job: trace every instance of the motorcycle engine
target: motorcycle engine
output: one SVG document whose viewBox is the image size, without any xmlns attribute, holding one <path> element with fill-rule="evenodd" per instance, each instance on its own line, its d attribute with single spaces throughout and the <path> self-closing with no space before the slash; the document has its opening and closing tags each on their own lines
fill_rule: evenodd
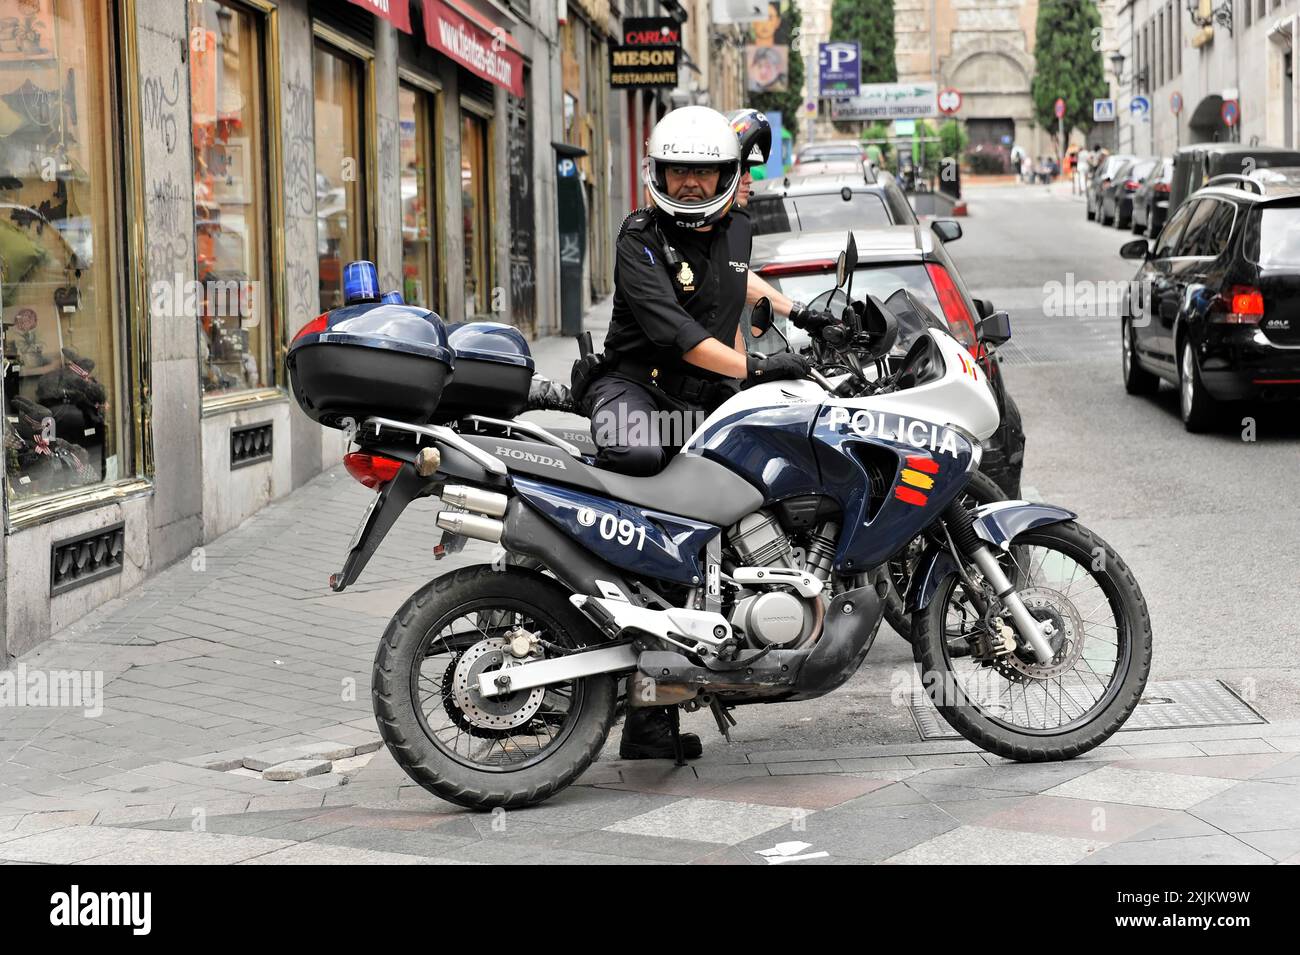
<svg viewBox="0 0 1300 955">
<path fill-rule="evenodd" d="M 748 643 L 754 647 L 774 646 L 789 647 L 800 644 L 813 633 L 818 617 L 814 601 L 803 598 L 787 586 L 773 586 L 762 590 L 738 589 L 730 615 L 732 626 L 745 634 Z M 773 514 L 762 509 L 746 516 L 728 531 L 728 544 L 735 558 L 735 566 L 797 568 L 790 540 Z"/>
</svg>

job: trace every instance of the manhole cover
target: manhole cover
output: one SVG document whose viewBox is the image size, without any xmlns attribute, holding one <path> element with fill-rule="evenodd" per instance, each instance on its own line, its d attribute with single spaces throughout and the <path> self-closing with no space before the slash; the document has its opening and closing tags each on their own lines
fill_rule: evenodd
<svg viewBox="0 0 1300 955">
<path fill-rule="evenodd" d="M 1205 727 L 1267 723 L 1268 721 L 1224 683 L 1216 680 L 1149 682 L 1141 701 L 1121 731 Z M 927 740 L 961 738 L 942 718 L 923 689 L 912 691 L 911 712 L 921 738 Z"/>
</svg>

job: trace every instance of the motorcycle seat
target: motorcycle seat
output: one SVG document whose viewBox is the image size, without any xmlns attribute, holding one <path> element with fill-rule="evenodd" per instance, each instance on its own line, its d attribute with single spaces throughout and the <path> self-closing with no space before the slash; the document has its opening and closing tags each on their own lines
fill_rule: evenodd
<svg viewBox="0 0 1300 955">
<path fill-rule="evenodd" d="M 634 477 L 594 467 L 550 444 L 466 434 L 465 439 L 505 461 L 510 471 L 558 484 L 579 488 L 594 495 L 625 502 L 646 509 L 679 516 L 726 528 L 763 505 L 763 496 L 752 484 L 720 464 L 695 454 L 676 454 L 661 473 L 646 477 Z"/>
</svg>

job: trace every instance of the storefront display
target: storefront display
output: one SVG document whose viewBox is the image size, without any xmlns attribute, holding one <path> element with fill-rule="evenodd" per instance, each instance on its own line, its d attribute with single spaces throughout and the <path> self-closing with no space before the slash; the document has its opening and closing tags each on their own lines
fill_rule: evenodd
<svg viewBox="0 0 1300 955">
<path fill-rule="evenodd" d="M 477 114 L 466 111 L 462 113 L 461 150 L 462 207 L 463 211 L 465 262 L 465 310 L 467 315 L 487 315 L 491 309 L 492 264 L 489 205 L 490 199 L 489 171 L 487 163 L 488 137 L 488 121 Z"/>
<path fill-rule="evenodd" d="M 114 145 L 121 140 L 114 124 L 118 111 L 111 82 L 112 29 L 107 3 L 83 0 L 0 0 L 0 274 L 3 296 L 6 494 L 15 502 L 122 478 L 127 470 L 122 423 L 124 405 L 119 382 L 122 314 L 117 255 L 119 177 Z"/>
<path fill-rule="evenodd" d="M 190 0 L 190 75 L 194 181 L 196 273 L 200 288 L 198 315 L 202 383 L 205 396 L 258 388 L 271 384 L 268 344 L 273 337 L 264 280 L 268 272 L 268 253 L 263 21 L 261 15 L 226 0 Z"/>
<path fill-rule="evenodd" d="M 433 145 L 430 130 L 433 115 L 433 95 L 407 86 L 401 86 L 399 93 L 400 154 L 403 250 L 403 289 L 406 302 L 437 311 L 439 307 L 438 268 L 438 252 L 434 222 Z"/>
<path fill-rule="evenodd" d="M 371 258 L 367 216 L 367 164 L 365 158 L 365 71 L 360 60 L 319 39 L 314 53 L 316 185 L 320 308 L 326 310 L 343 305 L 342 264 Z"/>
</svg>

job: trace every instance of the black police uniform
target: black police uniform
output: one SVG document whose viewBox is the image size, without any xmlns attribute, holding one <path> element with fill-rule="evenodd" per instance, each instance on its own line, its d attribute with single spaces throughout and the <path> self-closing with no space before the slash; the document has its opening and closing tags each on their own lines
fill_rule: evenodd
<svg viewBox="0 0 1300 955">
<path fill-rule="evenodd" d="M 708 231 L 679 229 L 649 209 L 637 210 L 624 221 L 617 240 L 613 313 L 605 344 L 607 364 L 603 373 L 592 381 L 585 397 L 601 467 L 632 475 L 658 474 L 701 419 L 734 393 L 738 382 L 685 362 L 681 356 L 712 336 L 732 348 L 745 302 L 752 241 L 752 224 L 746 211 L 735 207 Z M 658 421 L 659 428 L 637 427 L 637 419 Z M 656 412 L 676 413 L 648 418 Z"/>
</svg>

